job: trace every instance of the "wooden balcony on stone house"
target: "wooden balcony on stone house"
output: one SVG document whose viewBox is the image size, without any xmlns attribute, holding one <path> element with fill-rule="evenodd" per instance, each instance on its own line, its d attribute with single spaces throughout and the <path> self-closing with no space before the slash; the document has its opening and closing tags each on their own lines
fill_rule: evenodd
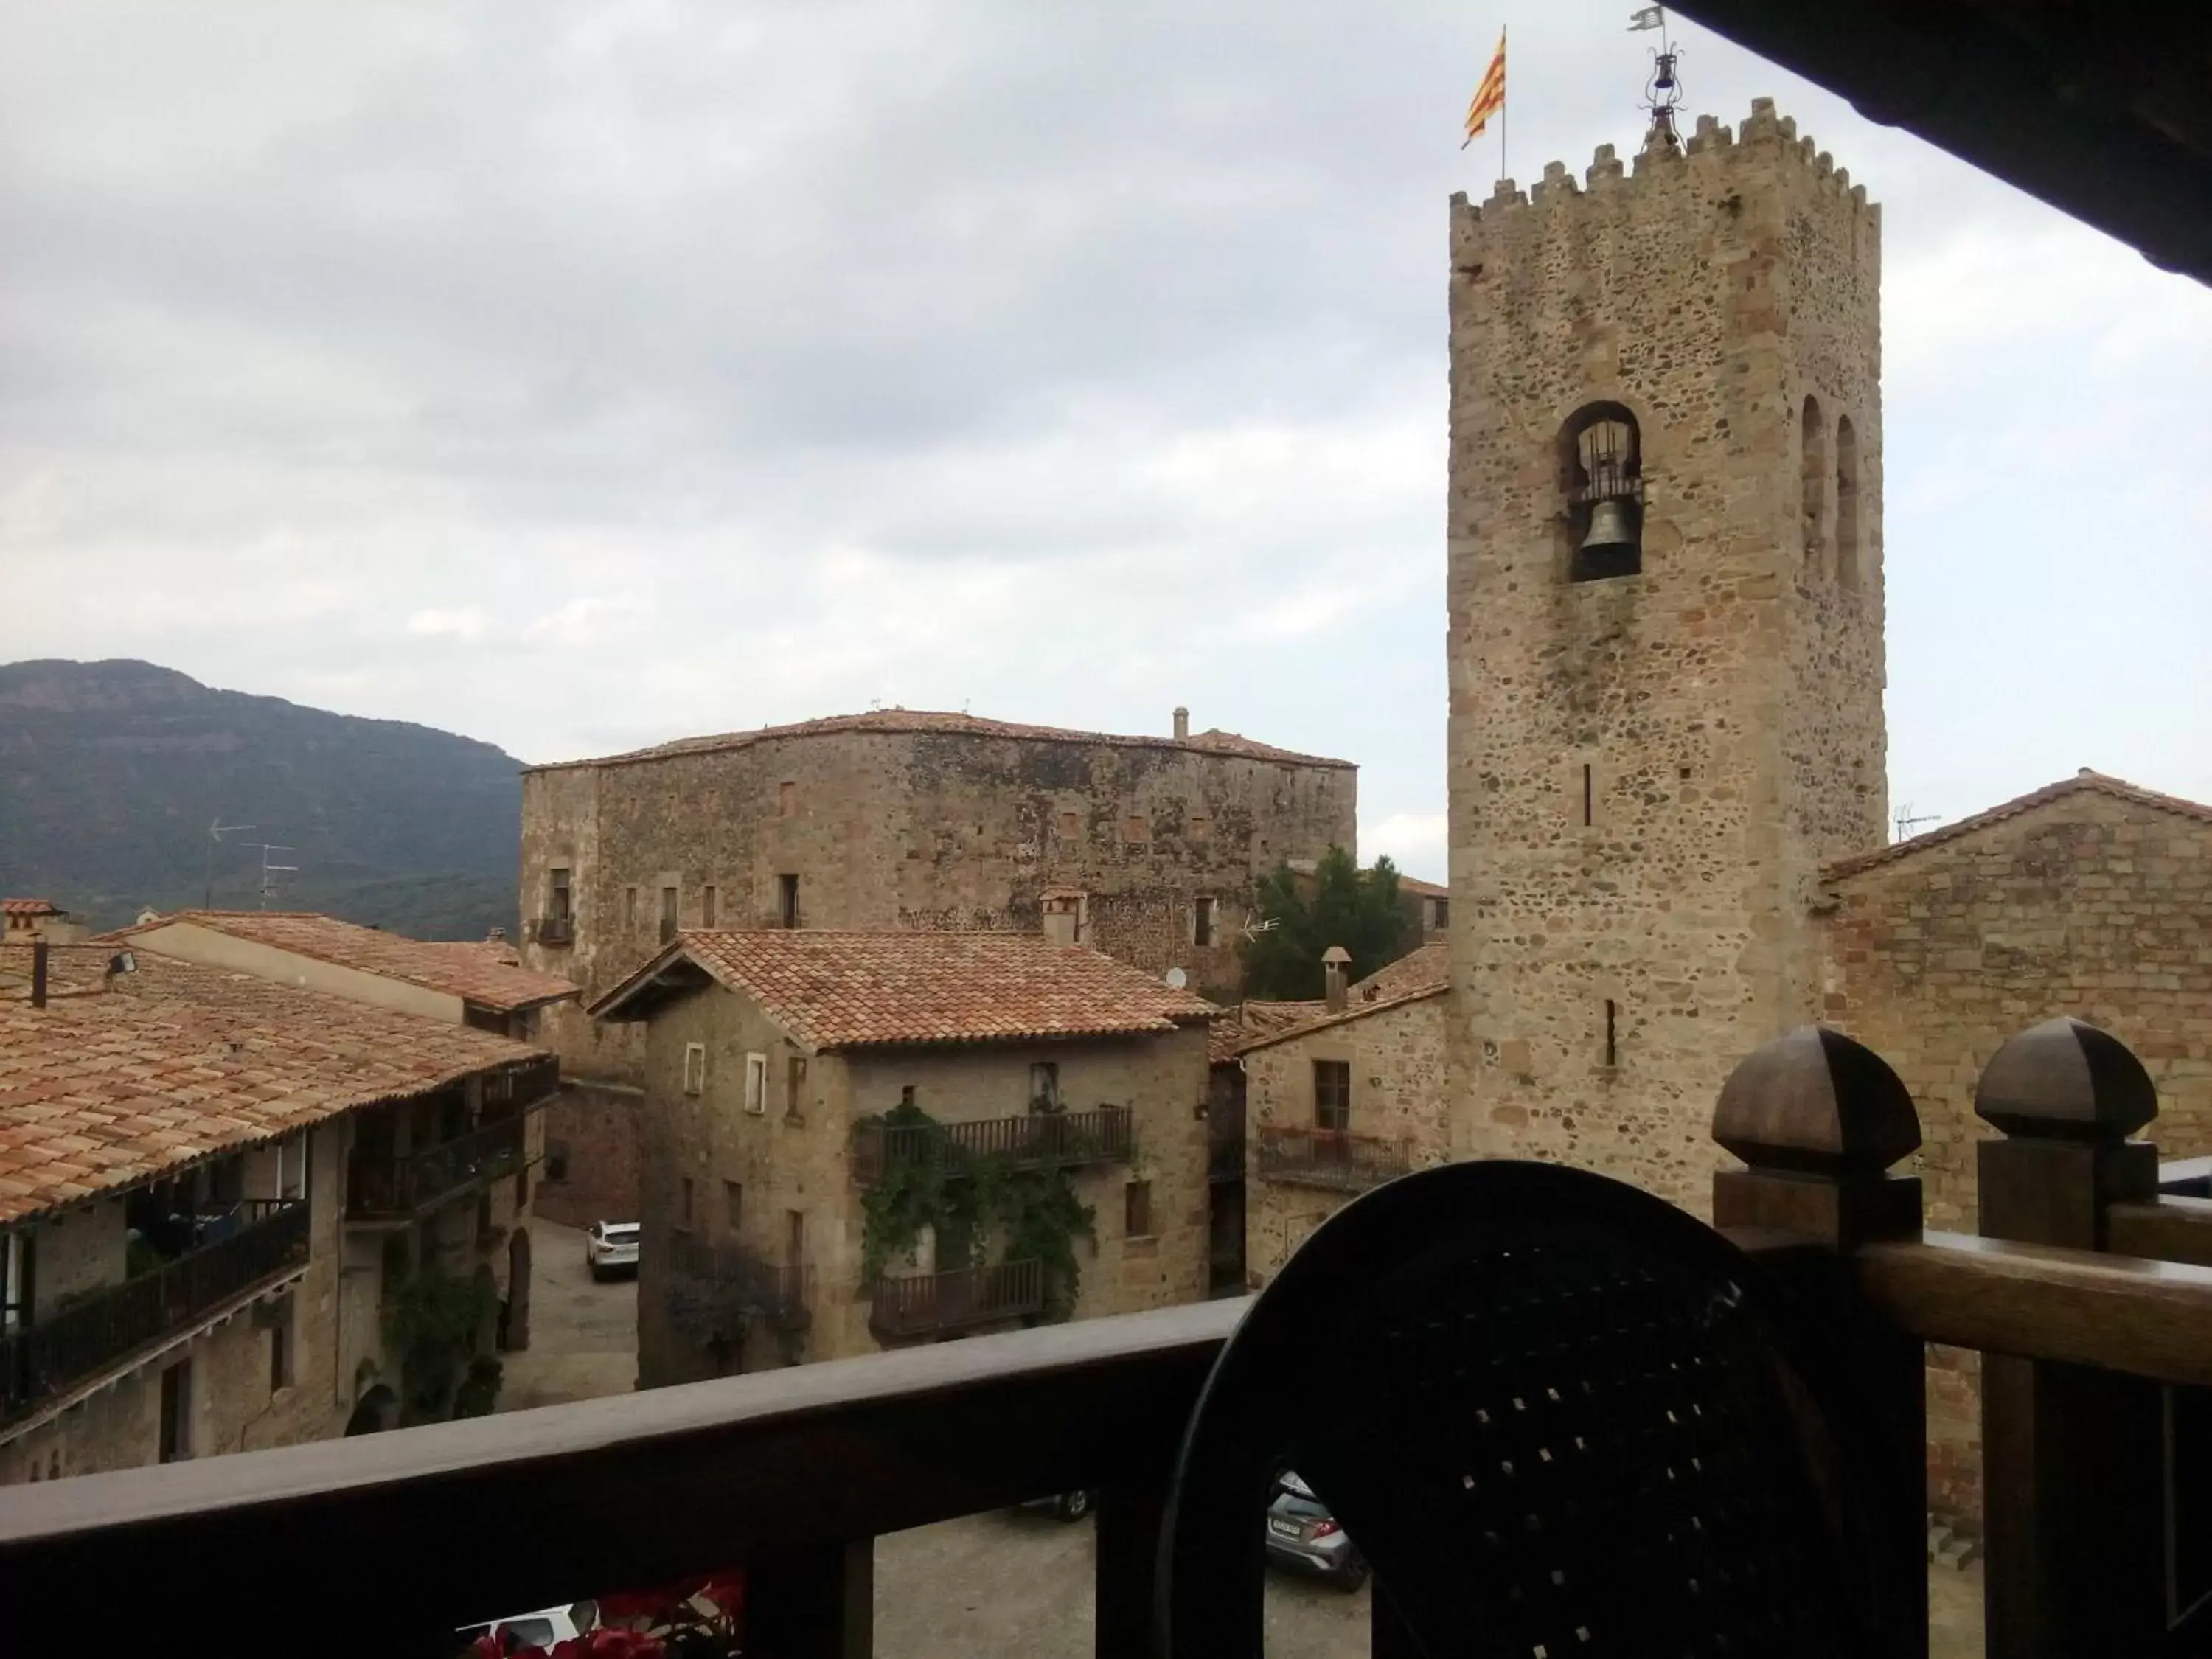
<svg viewBox="0 0 2212 1659">
<path fill-rule="evenodd" d="M 1133 1115 L 1127 1106 L 1106 1105 L 1089 1111 L 1037 1111 L 995 1118 L 910 1125 L 863 1123 L 854 1126 L 852 1160 L 854 1180 L 863 1186 L 877 1184 L 891 1169 L 936 1160 L 1002 1158 L 1016 1167 L 1076 1167 L 1129 1161 L 1134 1152 Z"/>
</svg>

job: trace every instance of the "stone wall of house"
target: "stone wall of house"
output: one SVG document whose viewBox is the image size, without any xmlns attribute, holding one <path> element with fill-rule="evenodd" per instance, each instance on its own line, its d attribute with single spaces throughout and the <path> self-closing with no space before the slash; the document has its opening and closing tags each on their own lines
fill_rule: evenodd
<svg viewBox="0 0 2212 1659">
<path fill-rule="evenodd" d="M 347 1127 L 343 1119 L 313 1131 L 307 1190 L 311 1210 L 311 1250 L 306 1273 L 281 1295 L 263 1298 L 260 1318 L 245 1310 L 204 1331 L 188 1333 L 112 1385 L 93 1393 L 81 1406 L 8 1433 L 0 1442 L 0 1485 L 149 1465 L 158 1460 L 161 1372 L 179 1362 L 190 1364 L 190 1455 L 196 1458 L 329 1437 L 340 1433 L 361 1387 L 368 1386 L 382 1359 L 375 1278 L 340 1272 L 350 1259 L 342 1216 Z M 119 1199 L 69 1211 L 59 1228 L 41 1228 L 40 1273 L 52 1251 L 47 1239 L 109 1232 L 101 1218 L 112 1211 L 116 1220 L 98 1282 L 120 1282 L 124 1261 Z M 289 1339 L 289 1380 L 274 1387 L 272 1325 L 283 1327 Z M 254 1180 L 267 1161 L 249 1158 L 248 1197 L 276 1197 L 275 1187 Z"/>
<path fill-rule="evenodd" d="M 1646 150 L 1630 172 L 1606 148 L 1581 184 L 1554 163 L 1529 197 L 1504 184 L 1481 205 L 1455 198 L 1451 219 L 1451 416 L 1449 534 L 1451 1025 L 1458 1153 L 1537 1156 L 1605 1170 L 1702 1212 L 1719 1155 L 1705 1133 L 1718 1085 L 1737 1059 L 1819 1006 L 1817 937 L 1809 919 L 1820 866 L 1885 840 L 1878 210 L 1763 100 L 1737 135 L 1703 117 L 1685 155 Z M 1595 404 L 1618 404 L 1637 423 L 1644 495 L 1639 574 L 1573 582 L 1569 468 L 1574 422 Z M 1846 416 L 1855 430 L 1856 474 L 1839 485 L 1835 434 Z"/>
<path fill-rule="evenodd" d="M 1345 1061 L 1351 1066 L 1350 1134 L 1375 1138 L 1403 1149 L 1409 1168 L 1425 1168 L 1450 1157 L 1445 997 L 1430 996 L 1325 1026 L 1309 1034 L 1249 1051 L 1243 1056 L 1247 1106 L 1246 1263 L 1248 1283 L 1255 1289 L 1267 1282 L 1313 1229 L 1354 1195 L 1349 1191 L 1261 1175 L 1260 1150 L 1270 1127 L 1310 1127 L 1316 1123 L 1315 1065 L 1318 1061 Z"/>
<path fill-rule="evenodd" d="M 533 1195 L 535 1213 L 561 1224 L 583 1229 L 599 1220 L 634 1220 L 639 1212 L 638 1121 L 642 1097 L 635 1087 L 568 1080 L 545 1114 L 544 1133 L 548 1155 Z"/>
<path fill-rule="evenodd" d="M 1032 1063 L 1054 1062 L 1067 1111 L 1114 1103 L 1133 1108 L 1136 1150 L 1133 1161 L 1075 1170 L 1073 1189 L 1094 1214 L 1094 1239 L 1075 1246 L 1081 1274 L 1074 1316 L 1125 1311 L 1200 1298 L 1206 1294 L 1206 1032 L 1198 1028 L 1156 1037 L 1056 1043 L 951 1046 L 806 1056 L 746 1000 L 718 988 L 664 1004 L 649 1024 L 641 1131 L 640 1385 L 645 1387 L 877 1351 L 863 1273 L 864 1194 L 852 1174 L 852 1127 L 857 1117 L 890 1111 L 910 1086 L 921 1109 L 945 1122 L 1018 1115 L 1027 1111 Z M 808 1328 L 795 1340 L 757 1326 L 739 1345 L 709 1346 L 682 1315 L 673 1238 L 686 1230 L 702 1242 L 740 1244 L 765 1263 L 787 1260 L 793 1213 L 801 1214 L 804 1261 L 813 1270 Z M 1151 1232 L 1127 1237 L 1127 1183 L 1150 1182 Z M 762 1112 L 745 1110 L 747 1056 L 767 1060 Z M 705 1049 L 705 1082 L 696 1095 L 684 1090 L 685 1048 L 695 1042 Z M 925 1272 L 937 1266 L 927 1239 L 912 1263 L 894 1263 L 893 1272 Z M 793 1060 L 805 1064 L 793 1110 Z"/>
<path fill-rule="evenodd" d="M 2212 1154 L 2212 823 L 2083 788 L 1965 835 L 1840 877 L 1823 926 L 1826 961 L 1825 1018 L 1883 1055 L 1913 1093 L 1924 1143 L 1912 1166 L 1923 1182 L 1927 1225 L 1949 1231 L 1976 1231 L 1976 1145 L 1992 1131 L 1973 1115 L 1974 1083 L 2002 1041 L 2044 1018 L 2069 1013 L 2114 1032 L 2141 1058 L 2160 1089 L 2160 1115 L 2148 1133 L 2168 1158 Z M 1931 1503 L 1948 1517 L 1973 1521 L 1980 1512 L 1978 1364 L 1974 1355 L 1938 1351 L 1932 1358 L 1929 1391 Z"/>
<path fill-rule="evenodd" d="M 1152 972 L 1180 966 L 1194 988 L 1233 994 L 1240 973 L 1235 946 L 1253 879 L 1288 858 L 1316 859 L 1333 842 L 1356 851 L 1356 769 L 1340 763 L 1309 764 L 1227 755 L 1168 740 L 1109 742 L 940 731 L 844 730 L 769 735 L 740 745 L 535 770 L 525 775 L 521 878 L 524 915 L 544 915 L 553 868 L 569 871 L 575 921 L 573 945 L 547 946 L 526 927 L 525 964 L 574 979 L 592 1001 L 659 945 L 664 890 L 672 889 L 680 926 L 774 927 L 781 916 L 781 877 L 797 877 L 801 926 L 850 928 L 1038 928 L 1042 892 L 1057 885 L 1088 892 L 1086 943 Z M 593 1023 L 573 1005 L 549 1012 L 544 1033 L 569 1076 L 635 1083 L 643 1060 L 635 1028 Z M 1210 945 L 1194 942 L 1194 903 L 1202 896 L 1219 902 Z"/>
</svg>

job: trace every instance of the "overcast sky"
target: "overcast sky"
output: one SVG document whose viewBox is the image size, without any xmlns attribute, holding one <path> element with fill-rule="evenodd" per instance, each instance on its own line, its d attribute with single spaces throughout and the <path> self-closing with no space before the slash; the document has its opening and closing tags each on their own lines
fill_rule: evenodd
<svg viewBox="0 0 2212 1659">
<path fill-rule="evenodd" d="M 1458 150 L 1456 121 L 1507 20 L 1512 174 L 1636 143 L 1647 36 L 1624 32 L 1627 0 L 1536 5 L 890 3 L 397 4 L 4 0 L 0 61 L 0 654 L 149 658 L 215 684 L 461 731 L 539 761 L 890 702 L 1103 729 L 1165 732 L 1170 713 L 1361 763 L 1362 851 L 1443 876 L 1446 198 L 1489 188 L 1497 144 Z M 1692 27 L 1680 29 L 1688 108 L 1736 124 L 1768 94 L 1884 204 L 1890 763 L 1893 801 L 1953 817 L 2087 766 L 2212 799 L 2212 495 L 2205 487 L 2212 295 Z"/>
</svg>

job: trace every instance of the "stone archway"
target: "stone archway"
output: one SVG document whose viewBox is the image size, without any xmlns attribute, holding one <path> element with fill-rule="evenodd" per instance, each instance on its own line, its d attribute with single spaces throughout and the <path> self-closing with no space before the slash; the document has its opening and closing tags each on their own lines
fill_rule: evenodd
<svg viewBox="0 0 2212 1659">
<path fill-rule="evenodd" d="M 527 1230 L 518 1226 L 509 1235 L 507 1293 L 501 1328 L 500 1346 L 507 1352 L 520 1352 L 528 1349 L 530 1338 L 531 1274 L 532 1269 L 530 1237 Z"/>
</svg>

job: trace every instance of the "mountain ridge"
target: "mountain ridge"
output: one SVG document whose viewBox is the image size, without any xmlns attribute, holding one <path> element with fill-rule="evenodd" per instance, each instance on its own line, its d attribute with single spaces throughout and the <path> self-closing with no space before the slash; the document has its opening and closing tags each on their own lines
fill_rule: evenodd
<svg viewBox="0 0 2212 1659">
<path fill-rule="evenodd" d="M 50 897 L 104 927 L 128 920 L 140 908 L 202 902 L 211 879 L 216 903 L 251 906 L 259 902 L 259 854 L 251 843 L 269 840 L 295 849 L 271 860 L 294 866 L 271 903 L 319 910 L 427 937 L 478 938 L 492 926 L 514 927 L 521 762 L 490 744 L 416 723 L 343 714 L 273 696 L 210 687 L 179 671 L 132 658 L 90 661 L 43 658 L 0 665 L 0 891 Z M 208 828 L 216 823 L 258 826 L 211 847 Z"/>
</svg>

